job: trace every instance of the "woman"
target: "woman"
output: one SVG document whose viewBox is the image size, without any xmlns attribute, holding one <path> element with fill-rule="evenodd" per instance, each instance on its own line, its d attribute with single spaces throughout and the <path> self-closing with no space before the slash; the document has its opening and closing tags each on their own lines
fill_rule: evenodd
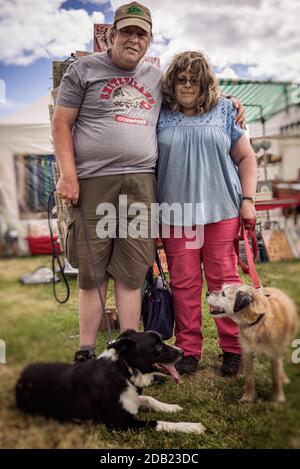
<svg viewBox="0 0 300 469">
<path fill-rule="evenodd" d="M 161 112 L 158 127 L 159 158 L 157 171 L 158 183 L 158 202 L 169 206 L 173 204 L 175 212 L 168 218 L 164 212 L 161 219 L 162 236 L 170 273 L 176 324 L 175 329 L 176 345 L 184 350 L 184 356 L 177 366 L 179 373 L 195 373 L 202 354 L 201 316 L 202 268 L 205 273 L 208 290 L 220 290 L 224 283 L 240 283 L 237 268 L 237 260 L 233 242 L 239 231 L 240 219 L 255 218 L 254 196 L 256 192 L 256 159 L 248 139 L 241 128 L 236 125 L 234 108 L 229 100 L 219 95 L 216 79 L 205 56 L 199 52 L 186 52 L 176 55 L 166 73 L 163 86 L 164 106 Z M 239 368 L 241 351 L 238 339 L 238 328 L 229 318 L 215 320 L 218 331 L 220 346 L 223 352 L 223 362 L 220 371 L 223 376 L 235 376 Z M 191 230 L 193 230 L 195 243 L 191 243 Z"/>
</svg>

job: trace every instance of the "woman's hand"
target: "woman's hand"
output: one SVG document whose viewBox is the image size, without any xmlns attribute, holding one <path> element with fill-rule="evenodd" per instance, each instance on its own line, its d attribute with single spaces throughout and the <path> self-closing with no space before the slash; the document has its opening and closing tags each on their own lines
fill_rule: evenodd
<svg viewBox="0 0 300 469">
<path fill-rule="evenodd" d="M 243 200 L 240 209 L 240 216 L 241 222 L 246 219 L 256 220 L 256 211 L 254 203 L 252 201 L 245 199 L 247 200 Z"/>
<path fill-rule="evenodd" d="M 241 126 L 241 128 L 245 129 L 246 127 L 246 120 L 245 109 L 240 101 L 235 97 L 230 97 L 230 99 L 235 109 L 237 110 L 236 123 Z"/>
</svg>

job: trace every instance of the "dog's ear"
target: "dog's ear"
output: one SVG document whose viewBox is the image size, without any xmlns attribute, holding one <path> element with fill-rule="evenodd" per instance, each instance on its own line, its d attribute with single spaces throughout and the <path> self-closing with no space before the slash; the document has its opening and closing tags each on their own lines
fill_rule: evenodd
<svg viewBox="0 0 300 469">
<path fill-rule="evenodd" d="M 117 352 L 121 354 L 126 351 L 127 353 L 136 351 L 136 342 L 135 337 L 137 333 L 135 330 L 132 330 L 128 329 L 122 333 L 117 339 L 109 344 L 108 348 L 114 348 Z"/>
<path fill-rule="evenodd" d="M 121 334 L 120 335 L 117 340 L 123 338 L 125 338 L 134 337 L 137 333 L 138 332 L 132 329 L 127 329 Z"/>
<path fill-rule="evenodd" d="M 251 303 L 253 299 L 250 293 L 239 291 L 236 293 L 234 306 L 233 311 L 236 312 L 240 311 L 242 309 L 247 306 Z"/>
</svg>

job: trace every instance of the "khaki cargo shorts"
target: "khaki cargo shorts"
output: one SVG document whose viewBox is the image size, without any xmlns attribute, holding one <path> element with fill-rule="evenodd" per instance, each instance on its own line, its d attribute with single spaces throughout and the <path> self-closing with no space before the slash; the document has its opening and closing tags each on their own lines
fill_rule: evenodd
<svg viewBox="0 0 300 469">
<path fill-rule="evenodd" d="M 131 288 L 140 288 L 143 284 L 148 268 L 153 265 L 154 255 L 154 238 L 151 238 L 151 228 L 150 213 L 151 203 L 155 203 L 156 189 L 156 182 L 154 173 L 128 174 L 104 176 L 80 180 L 80 195 L 79 202 L 86 226 L 93 260 L 99 283 L 111 276 L 126 283 Z M 66 256 L 71 265 L 79 269 L 78 280 L 78 286 L 82 289 L 90 289 L 96 287 L 96 284 L 85 238 L 79 208 L 72 207 L 68 209 L 67 231 L 65 245 Z M 147 224 L 148 237 L 135 237 L 140 225 L 145 229 Z M 137 203 L 144 207 L 148 210 L 136 211 Z M 136 214 L 142 223 L 136 225 Z"/>
</svg>

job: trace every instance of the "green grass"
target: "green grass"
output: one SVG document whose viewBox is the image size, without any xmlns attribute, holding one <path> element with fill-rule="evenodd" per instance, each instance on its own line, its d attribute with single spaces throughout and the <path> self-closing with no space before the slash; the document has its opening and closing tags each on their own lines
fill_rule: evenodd
<svg viewBox="0 0 300 469">
<path fill-rule="evenodd" d="M 291 364 L 291 350 L 286 357 L 286 368 L 292 383 L 286 387 L 287 405 L 277 405 L 271 402 L 270 366 L 262 357 L 256 360 L 256 372 L 258 399 L 254 404 L 241 404 L 237 401 L 242 395 L 243 381 L 233 378 L 225 379 L 218 376 L 218 368 L 220 364 L 218 342 L 214 323 L 207 313 L 205 303 L 203 307 L 204 315 L 203 334 L 205 338 L 205 353 L 196 377 L 185 377 L 179 385 L 169 381 L 165 385 L 148 387 L 147 393 L 160 400 L 171 403 L 177 403 L 184 407 L 184 411 L 173 415 L 151 412 L 151 417 L 163 420 L 202 422 L 207 428 L 207 432 L 202 436 L 171 433 L 158 433 L 150 429 L 138 432 L 108 432 L 103 425 L 90 423 L 76 424 L 61 424 L 53 420 L 25 415 L 16 409 L 14 403 L 14 385 L 22 368 L 32 361 L 71 361 L 78 346 L 78 314 L 76 281 L 71 279 L 71 298 L 67 304 L 61 306 L 53 300 L 51 285 L 23 286 L 18 281 L 20 276 L 42 265 L 51 265 L 48 256 L 0 261 L 0 339 L 5 340 L 7 348 L 7 364 L 0 364 L 0 448 L 159 448 L 163 449 L 182 448 L 300 448 L 300 364 Z M 281 262 L 277 263 L 258 264 L 258 271 L 264 285 L 272 285 L 283 289 L 300 305 L 300 262 Z M 98 353 L 105 348 L 106 333 L 99 333 L 97 348 Z M 110 285 L 109 302 L 113 306 L 113 291 Z M 140 418 L 147 419 L 148 413 L 143 411 Z"/>
</svg>

